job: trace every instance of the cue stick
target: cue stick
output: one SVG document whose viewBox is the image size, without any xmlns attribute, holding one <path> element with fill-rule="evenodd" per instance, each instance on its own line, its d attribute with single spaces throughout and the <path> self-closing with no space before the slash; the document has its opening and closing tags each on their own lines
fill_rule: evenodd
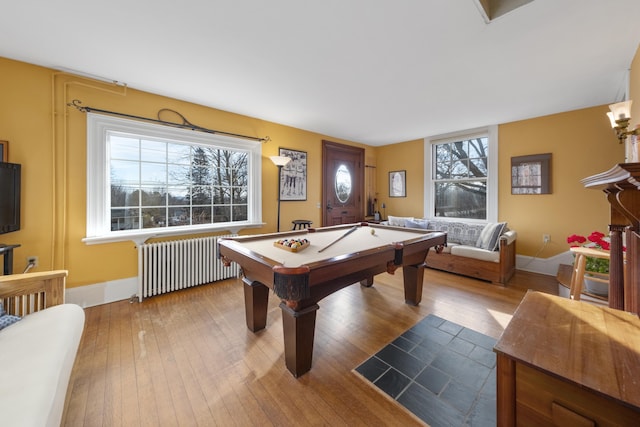
<svg viewBox="0 0 640 427">
<path fill-rule="evenodd" d="M 353 227 L 341 236 L 318 251 L 319 252 L 321 252 L 328 248 L 356 230 L 358 227 L 357 225 Z"/>
</svg>

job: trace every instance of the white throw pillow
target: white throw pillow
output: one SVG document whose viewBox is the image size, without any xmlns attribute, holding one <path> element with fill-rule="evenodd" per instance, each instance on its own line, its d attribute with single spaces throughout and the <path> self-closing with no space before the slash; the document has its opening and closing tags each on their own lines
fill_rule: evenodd
<svg viewBox="0 0 640 427">
<path fill-rule="evenodd" d="M 393 226 L 404 227 L 405 225 L 405 221 L 408 220 L 414 220 L 414 218 L 412 217 L 400 217 L 388 215 L 388 221 L 389 225 Z"/>
</svg>

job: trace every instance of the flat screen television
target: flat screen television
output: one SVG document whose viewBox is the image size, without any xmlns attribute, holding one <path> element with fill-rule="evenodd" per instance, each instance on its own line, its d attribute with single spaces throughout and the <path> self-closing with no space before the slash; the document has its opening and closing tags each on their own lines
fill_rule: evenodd
<svg viewBox="0 0 640 427">
<path fill-rule="evenodd" d="M 20 210 L 21 188 L 21 165 L 5 162 L 0 162 L 0 234 L 16 231 L 20 230 Z"/>
</svg>

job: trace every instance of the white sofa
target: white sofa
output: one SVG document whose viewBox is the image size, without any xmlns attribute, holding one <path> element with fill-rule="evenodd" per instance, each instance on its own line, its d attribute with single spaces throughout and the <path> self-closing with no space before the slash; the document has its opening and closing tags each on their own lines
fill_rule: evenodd
<svg viewBox="0 0 640 427">
<path fill-rule="evenodd" d="M 389 216 L 388 220 L 382 223 L 389 226 L 419 228 L 447 232 L 447 245 L 440 254 L 430 254 L 426 260 L 427 267 L 463 275 L 504 285 L 508 282 L 515 272 L 517 231 L 509 230 L 506 223 L 483 223 L 421 218 Z"/>
<path fill-rule="evenodd" d="M 0 276 L 0 300 L 9 314 L 18 315 L 21 319 L 0 331 L 0 424 L 10 426 L 60 426 L 62 418 L 69 381 L 84 327 L 84 310 L 76 304 L 64 304 L 64 282 L 67 271 L 45 272 Z"/>
</svg>

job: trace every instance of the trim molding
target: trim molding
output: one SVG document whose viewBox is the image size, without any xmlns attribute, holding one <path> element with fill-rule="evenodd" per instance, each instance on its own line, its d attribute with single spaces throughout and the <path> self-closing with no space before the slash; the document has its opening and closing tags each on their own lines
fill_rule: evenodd
<svg viewBox="0 0 640 427">
<path fill-rule="evenodd" d="M 553 276 L 557 276 L 558 269 L 560 264 L 566 264 L 573 265 L 573 257 L 570 251 L 565 252 L 549 258 L 538 258 L 520 255 L 516 255 L 516 269 L 531 272 Z"/>
<path fill-rule="evenodd" d="M 65 294 L 65 302 L 76 304 L 84 308 L 95 306 L 118 301 L 131 299 L 132 295 L 137 295 L 137 277 L 131 277 L 107 282 L 103 282 L 85 286 L 67 288 Z"/>
</svg>

